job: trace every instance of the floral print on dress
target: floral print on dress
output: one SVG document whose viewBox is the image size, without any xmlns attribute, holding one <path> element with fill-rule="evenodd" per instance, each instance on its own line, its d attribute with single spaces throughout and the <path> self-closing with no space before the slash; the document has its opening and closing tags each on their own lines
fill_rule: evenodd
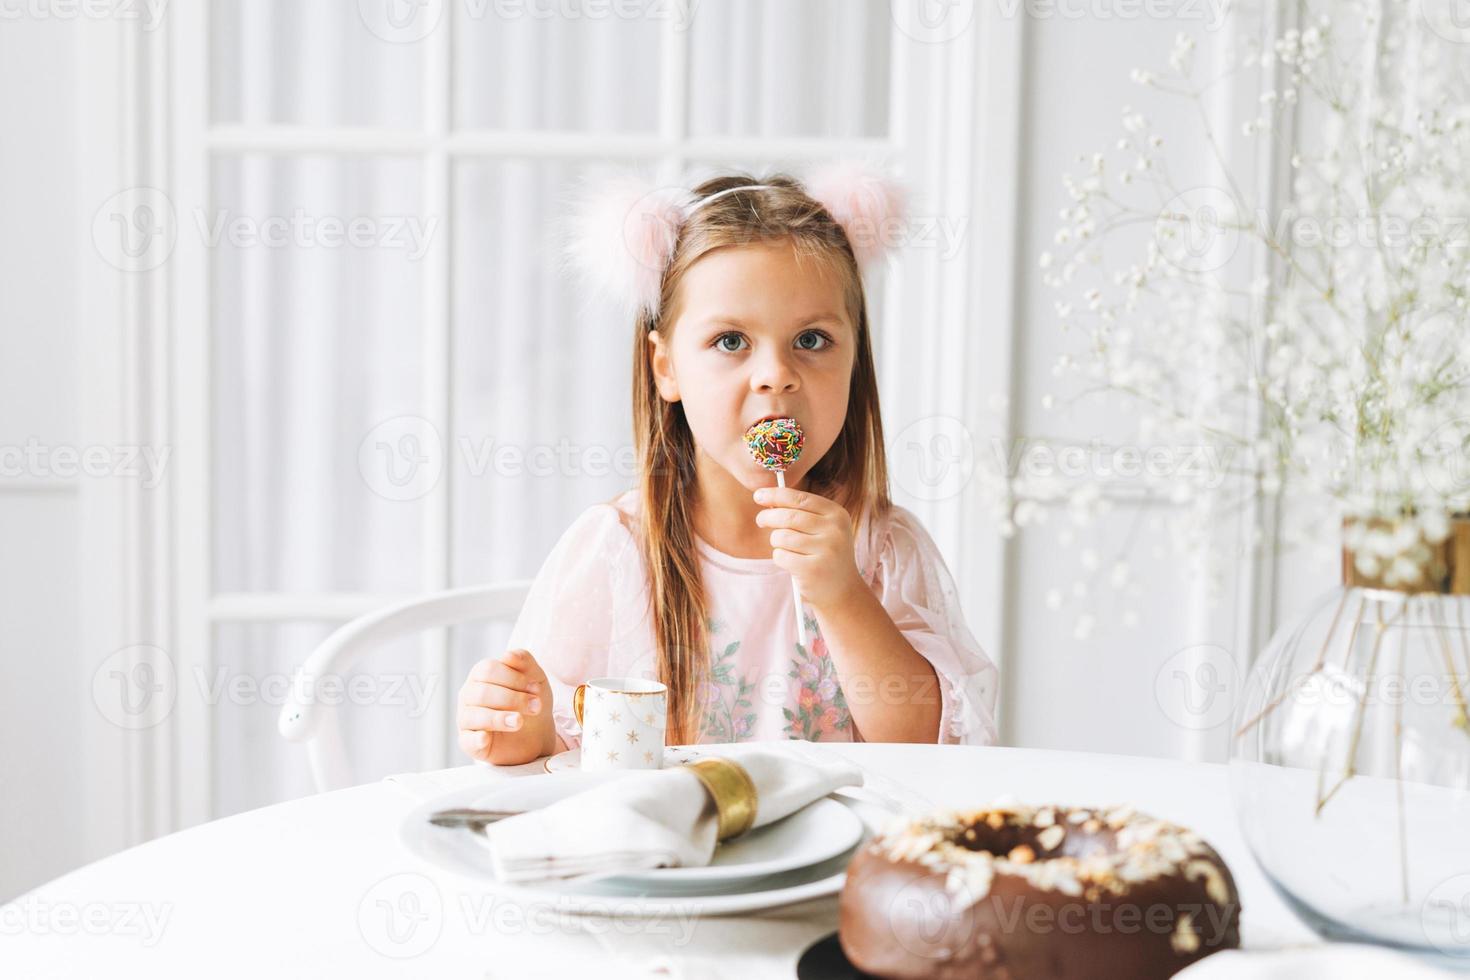
<svg viewBox="0 0 1470 980">
<path fill-rule="evenodd" d="M 785 733 L 788 738 L 818 741 L 837 732 L 848 732 L 851 720 L 827 647 L 814 618 L 806 617 L 808 635 L 813 637 L 810 651 L 795 643 L 796 656 L 787 676 L 798 683 L 795 704 L 782 709 L 786 724 Z"/>
<path fill-rule="evenodd" d="M 725 644 L 721 653 L 714 654 L 710 670 L 709 680 L 704 683 L 702 694 L 704 713 L 701 741 L 720 742 L 735 742 L 750 739 L 754 731 L 757 715 L 751 699 L 756 687 L 743 676 L 735 673 L 736 656 L 740 647 L 739 640 Z M 711 637 L 710 647 L 712 654 L 720 646 L 714 637 L 723 630 L 723 624 L 718 621 L 710 621 L 709 626 Z"/>
</svg>

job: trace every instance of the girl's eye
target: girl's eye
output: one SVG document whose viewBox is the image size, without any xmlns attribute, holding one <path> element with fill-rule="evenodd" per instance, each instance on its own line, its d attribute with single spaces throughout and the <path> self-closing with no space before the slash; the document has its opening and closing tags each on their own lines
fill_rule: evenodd
<svg viewBox="0 0 1470 980">
<path fill-rule="evenodd" d="M 713 345 L 719 350 L 730 353 L 737 352 L 742 349 L 740 346 L 731 346 L 727 345 L 727 341 L 734 341 L 738 344 L 744 344 L 744 339 L 739 333 L 725 333 L 716 338 Z"/>
<path fill-rule="evenodd" d="M 807 351 L 815 351 L 824 349 L 831 344 L 830 338 L 818 331 L 810 330 L 801 334 L 797 339 L 797 345 L 799 349 Z"/>
</svg>

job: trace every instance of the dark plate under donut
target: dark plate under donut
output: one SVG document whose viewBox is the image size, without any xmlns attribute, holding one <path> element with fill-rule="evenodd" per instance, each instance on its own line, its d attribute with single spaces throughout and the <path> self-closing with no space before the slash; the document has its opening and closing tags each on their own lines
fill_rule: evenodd
<svg viewBox="0 0 1470 980">
<path fill-rule="evenodd" d="M 837 932 L 833 932 L 807 948 L 797 962 L 797 980 L 863 980 L 874 977 L 859 970 L 850 963 L 840 945 Z"/>
</svg>

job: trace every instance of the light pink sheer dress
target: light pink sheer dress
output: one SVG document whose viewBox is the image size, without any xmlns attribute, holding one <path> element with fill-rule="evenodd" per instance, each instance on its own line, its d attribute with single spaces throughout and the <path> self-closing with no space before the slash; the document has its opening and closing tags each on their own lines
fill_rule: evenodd
<svg viewBox="0 0 1470 980">
<path fill-rule="evenodd" d="M 883 699 L 881 679 L 856 692 L 844 692 L 815 617 L 806 609 L 809 651 L 797 646 L 791 579 L 770 559 L 732 558 L 699 539 L 700 565 L 707 596 L 710 675 L 702 693 L 704 729 L 700 742 L 795 739 L 862 742 L 848 710 L 850 696 Z M 542 566 L 510 638 L 510 647 L 528 649 L 547 673 L 552 688 L 555 729 L 569 747 L 580 745 L 581 731 L 570 706 L 575 685 L 599 676 L 658 678 L 645 567 L 634 533 L 640 503 L 631 489 L 612 502 L 591 506 L 568 528 Z M 911 512 L 895 506 L 886 520 L 861 522 L 855 536 L 855 559 L 863 577 L 905 638 L 934 667 L 942 709 L 939 743 L 992 744 L 998 671 L 964 623 L 955 586 L 933 541 Z"/>
</svg>

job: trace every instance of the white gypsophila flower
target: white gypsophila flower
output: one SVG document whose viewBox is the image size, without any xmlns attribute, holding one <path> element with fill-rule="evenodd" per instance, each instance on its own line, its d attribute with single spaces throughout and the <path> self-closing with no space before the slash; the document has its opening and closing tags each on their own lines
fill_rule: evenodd
<svg viewBox="0 0 1470 980">
<path fill-rule="evenodd" d="M 1445 539 L 1451 515 L 1470 513 L 1470 253 L 1465 224 L 1470 204 L 1470 46 L 1446 43 L 1408 6 L 1338 0 L 1332 20 L 1306 9 L 1298 28 L 1232 45 L 1210 78 L 1271 66 L 1276 81 L 1253 98 L 1256 109 L 1241 128 L 1252 139 L 1276 142 L 1290 165 L 1286 206 L 1242 195 L 1258 182 L 1228 178 L 1209 188 L 1176 186 L 1159 136 L 1141 107 L 1123 106 L 1116 157 L 1079 153 L 1083 173 L 1063 175 L 1064 201 L 1052 246 L 1038 259 L 1062 332 L 1074 342 L 1053 364 L 1058 390 L 1041 404 L 1072 406 L 1074 393 L 1120 394 L 1133 411 L 1114 417 L 1150 463 L 1127 486 L 1180 505 L 1163 524 L 1174 552 L 1203 558 L 1205 572 L 1219 576 L 1220 536 L 1263 494 L 1289 501 L 1271 546 L 1353 546 L 1364 573 L 1407 583 L 1424 545 Z M 1061 502 L 1069 526 L 1086 527 L 1107 517 L 1100 475 L 1060 480 L 1018 474 L 996 482 L 996 514 L 1003 528 L 1039 523 L 1028 502 Z M 1192 77 L 1194 40 L 1180 33 L 1167 55 L 1168 71 L 1139 67 L 1130 75 L 1152 98 L 1201 100 L 1211 79 Z M 1400 529 L 1342 542 L 1344 517 Z M 1108 580 L 1112 566 L 1083 558 L 1083 571 Z"/>
</svg>

